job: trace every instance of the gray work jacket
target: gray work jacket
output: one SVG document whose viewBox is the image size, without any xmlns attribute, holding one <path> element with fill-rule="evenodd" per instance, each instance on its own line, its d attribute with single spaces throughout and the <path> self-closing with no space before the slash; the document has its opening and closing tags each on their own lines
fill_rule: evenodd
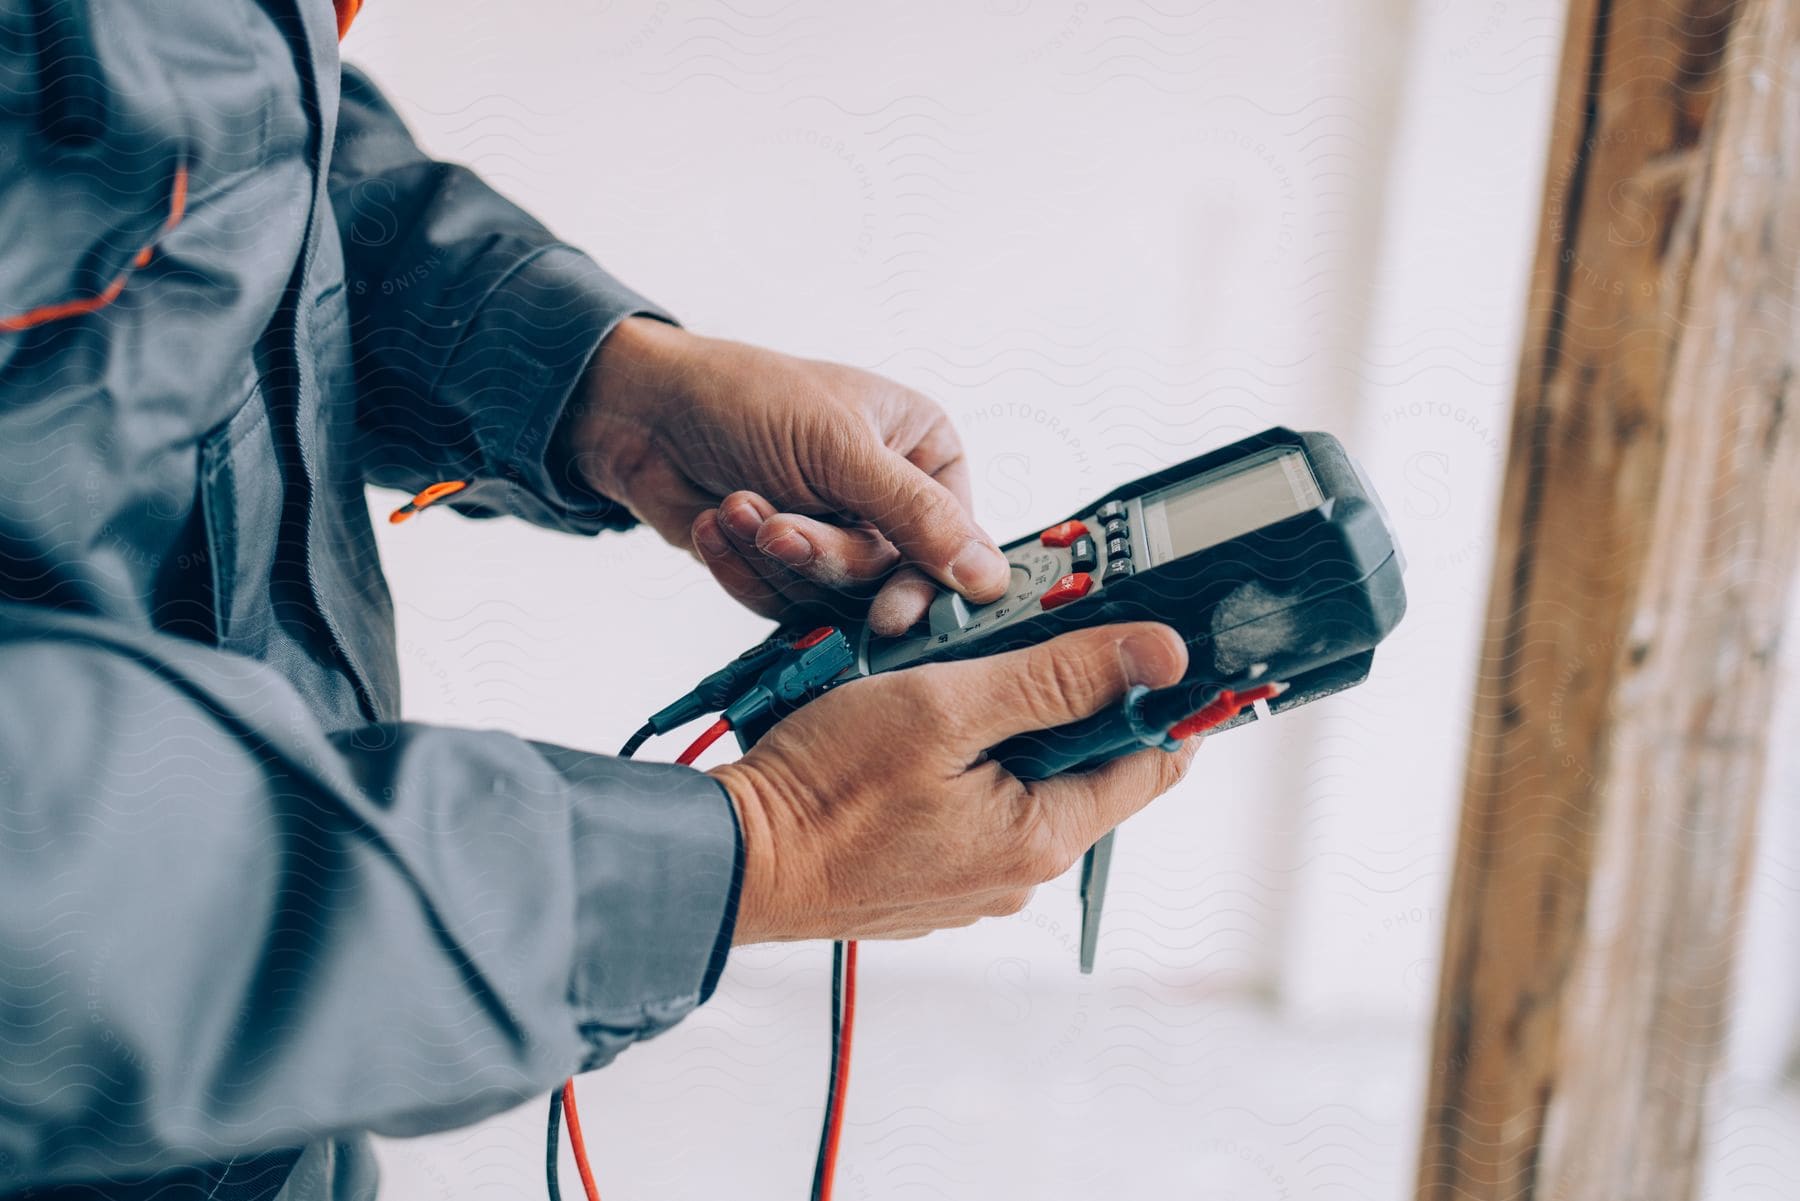
<svg viewBox="0 0 1800 1201">
<path fill-rule="evenodd" d="M 513 1105 L 677 1022 L 708 993 L 728 949 L 741 864 L 733 807 L 713 780 L 685 768 L 633 764 L 493 733 L 398 722 L 394 623 L 364 500 L 367 483 L 418 491 L 440 481 L 470 481 L 448 503 L 584 534 L 629 523 L 629 514 L 571 481 L 555 432 L 573 388 L 603 336 L 626 314 L 656 311 L 461 168 L 426 159 L 374 87 L 341 65 L 331 0 L 0 0 L 0 1196 L 129 1198 L 368 1197 L 374 1190 L 363 1131 L 408 1136 L 464 1125 Z"/>
</svg>

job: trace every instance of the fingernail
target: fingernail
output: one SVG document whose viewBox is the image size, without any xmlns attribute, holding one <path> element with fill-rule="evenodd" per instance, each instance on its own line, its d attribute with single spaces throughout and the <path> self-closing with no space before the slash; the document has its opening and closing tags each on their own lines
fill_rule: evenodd
<svg viewBox="0 0 1800 1201">
<path fill-rule="evenodd" d="M 1166 640 L 1151 634 L 1139 632 L 1128 635 L 1119 644 L 1119 653 L 1128 683 L 1135 686 L 1141 684 L 1160 687 L 1173 683 L 1177 674 L 1175 660 Z"/>
<path fill-rule="evenodd" d="M 804 567 L 814 559 L 815 551 L 809 540 L 796 531 L 786 530 L 769 539 L 760 548 L 790 567 Z"/>
<path fill-rule="evenodd" d="M 971 541 L 958 554 L 949 566 L 949 575 L 959 590 L 965 593 L 990 594 L 1004 589 L 1009 580 L 1010 568 L 1004 556 L 995 548 L 981 541 Z"/>
<path fill-rule="evenodd" d="M 735 536 L 747 542 L 753 542 L 756 534 L 764 520 L 754 507 L 747 502 L 741 501 L 721 508 L 721 519 Z"/>
<path fill-rule="evenodd" d="M 715 520 L 695 523 L 693 534 L 696 544 L 703 554 L 712 557 L 719 557 L 729 553 L 729 546 L 715 516 Z"/>
</svg>

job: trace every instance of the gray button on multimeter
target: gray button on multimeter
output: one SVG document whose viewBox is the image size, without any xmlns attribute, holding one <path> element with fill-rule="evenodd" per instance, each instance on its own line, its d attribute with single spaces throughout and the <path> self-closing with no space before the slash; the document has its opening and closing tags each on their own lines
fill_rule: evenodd
<svg viewBox="0 0 1800 1201">
<path fill-rule="evenodd" d="M 929 612 L 929 628 L 933 634 L 953 633 L 961 630 L 969 624 L 970 615 L 967 603 L 960 594 L 953 592 L 944 592 L 932 602 Z"/>
<path fill-rule="evenodd" d="M 928 613 L 928 629 L 934 637 L 947 638 L 976 627 L 1002 620 L 1016 612 L 1024 599 L 1033 594 L 1033 580 L 1028 568 L 1014 563 L 1007 594 L 997 601 L 987 605 L 970 606 L 960 594 L 944 591 L 932 601 Z"/>
</svg>

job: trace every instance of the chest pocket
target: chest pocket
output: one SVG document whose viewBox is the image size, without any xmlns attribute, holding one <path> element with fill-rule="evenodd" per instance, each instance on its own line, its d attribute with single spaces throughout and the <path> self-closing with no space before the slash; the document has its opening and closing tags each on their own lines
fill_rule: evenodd
<svg viewBox="0 0 1800 1201">
<path fill-rule="evenodd" d="M 270 592 L 283 507 L 282 475 L 263 388 L 259 381 L 236 413 L 202 441 L 200 478 L 218 643 L 222 648 L 263 659 L 276 632 Z"/>
</svg>

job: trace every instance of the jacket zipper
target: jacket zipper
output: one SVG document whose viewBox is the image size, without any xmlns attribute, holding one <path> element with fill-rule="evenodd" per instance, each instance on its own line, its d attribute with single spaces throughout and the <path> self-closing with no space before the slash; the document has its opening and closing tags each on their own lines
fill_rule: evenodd
<svg viewBox="0 0 1800 1201">
<path fill-rule="evenodd" d="M 326 602 L 314 560 L 315 536 L 320 518 L 316 449 L 303 399 L 314 373 L 301 350 L 306 292 L 318 250 L 317 230 L 321 197 L 328 185 L 328 144 L 317 72 L 315 34 L 306 17 L 304 0 L 289 6 L 298 23 L 301 41 L 296 58 L 297 74 L 315 118 L 314 134 L 317 142 L 312 164 L 314 187 L 308 209 L 299 265 L 294 282 L 289 353 L 295 386 L 294 415 L 296 442 L 308 497 L 304 531 L 304 556 L 307 587 L 326 632 L 332 652 L 348 676 L 360 707 L 369 721 L 381 721 L 381 713 L 365 673 Z"/>
</svg>

